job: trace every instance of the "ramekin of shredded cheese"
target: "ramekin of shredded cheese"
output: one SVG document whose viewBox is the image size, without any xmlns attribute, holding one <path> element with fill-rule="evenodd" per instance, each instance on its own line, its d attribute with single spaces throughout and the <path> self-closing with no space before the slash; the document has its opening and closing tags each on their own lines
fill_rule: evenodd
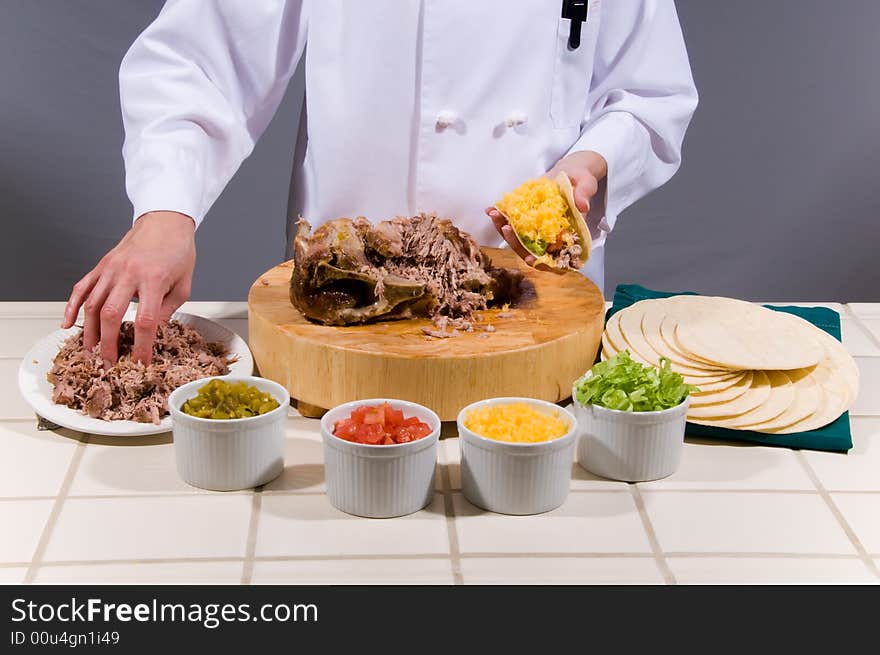
<svg viewBox="0 0 880 655">
<path fill-rule="evenodd" d="M 549 402 L 526 398 L 497 398 L 474 403 L 461 410 L 457 418 L 460 452 L 462 493 L 472 504 L 491 511 L 507 514 L 534 514 L 552 510 L 564 502 L 569 492 L 572 464 L 577 436 L 577 419 L 568 411 Z"/>
<path fill-rule="evenodd" d="M 465 415 L 464 426 L 479 436 L 500 441 L 516 443 L 535 443 L 544 442 L 564 436 L 571 428 L 570 422 L 560 417 L 559 410 L 542 411 L 525 402 L 514 402 L 508 404 L 484 405 L 473 408 Z"/>
</svg>

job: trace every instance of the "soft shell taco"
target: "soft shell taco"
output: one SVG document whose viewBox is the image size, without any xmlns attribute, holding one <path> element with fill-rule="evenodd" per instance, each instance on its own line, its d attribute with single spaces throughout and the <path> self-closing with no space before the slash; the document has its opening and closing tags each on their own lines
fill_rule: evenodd
<svg viewBox="0 0 880 655">
<path fill-rule="evenodd" d="M 589 258 L 592 242 L 583 214 L 576 208 L 571 181 L 565 173 L 561 173 L 553 179 L 543 178 L 528 180 L 512 192 L 506 194 L 495 204 L 495 208 L 506 218 L 523 247 L 536 257 L 536 263 L 560 269 L 580 269 Z"/>
</svg>

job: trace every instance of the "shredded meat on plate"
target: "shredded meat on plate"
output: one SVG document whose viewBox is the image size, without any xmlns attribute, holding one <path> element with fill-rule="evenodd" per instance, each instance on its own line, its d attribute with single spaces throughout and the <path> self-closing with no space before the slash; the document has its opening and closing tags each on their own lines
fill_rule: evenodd
<svg viewBox="0 0 880 655">
<path fill-rule="evenodd" d="M 200 378 L 227 374 L 231 362 L 227 348 L 223 344 L 206 341 L 197 330 L 174 320 L 159 326 L 151 363 L 146 366 L 132 359 L 134 335 L 133 322 L 127 321 L 122 324 L 119 342 L 119 358 L 117 364 L 105 369 L 100 352 L 100 343 L 87 352 L 82 346 L 82 331 L 66 339 L 54 361 L 47 380 L 54 385 L 52 398 L 54 402 L 79 410 L 91 417 L 106 420 L 133 420 L 138 422 L 159 424 L 162 417 L 168 414 L 167 399 L 171 392 L 181 385 Z"/>
</svg>

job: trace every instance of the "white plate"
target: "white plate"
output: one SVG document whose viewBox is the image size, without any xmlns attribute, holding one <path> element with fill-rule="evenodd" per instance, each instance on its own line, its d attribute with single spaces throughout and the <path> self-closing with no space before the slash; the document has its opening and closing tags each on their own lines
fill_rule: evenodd
<svg viewBox="0 0 880 655">
<path fill-rule="evenodd" d="M 77 410 L 52 401 L 52 385 L 46 380 L 55 357 L 64 341 L 79 330 L 76 326 L 65 330 L 60 329 L 45 337 L 35 344 L 25 356 L 19 370 L 19 387 L 22 395 L 39 416 L 60 426 L 85 433 L 114 436 L 132 436 L 156 434 L 171 431 L 171 416 L 165 416 L 158 425 L 126 420 L 107 421 L 90 417 Z M 202 317 L 184 313 L 175 313 L 172 318 L 197 330 L 206 340 L 223 343 L 232 354 L 238 355 L 238 360 L 230 365 L 230 375 L 251 375 L 253 371 L 253 357 L 246 343 L 240 336 L 218 323 Z M 130 309 L 123 320 L 134 320 L 136 309 Z"/>
</svg>

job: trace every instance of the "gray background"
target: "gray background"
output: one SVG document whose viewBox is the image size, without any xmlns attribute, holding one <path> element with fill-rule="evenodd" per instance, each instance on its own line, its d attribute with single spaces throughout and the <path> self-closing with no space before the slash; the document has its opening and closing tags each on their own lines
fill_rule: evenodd
<svg viewBox="0 0 880 655">
<path fill-rule="evenodd" d="M 877 259 L 880 155 L 880 69 L 880 3 L 870 0 L 835 3 L 815 0 L 740 0 L 736 2 L 677 1 L 702 102 L 686 139 L 683 167 L 671 182 L 623 214 L 607 249 L 607 290 L 619 282 L 636 281 L 659 289 L 700 291 L 753 299 L 880 301 L 880 264 Z M 161 0 L 0 1 L 0 206 L 5 233 L 0 242 L 0 300 L 62 300 L 72 286 L 128 228 L 131 209 L 124 192 L 117 80 L 118 65 L 129 44 L 160 10 Z M 199 257 L 194 283 L 193 299 L 242 300 L 252 279 L 282 259 L 288 184 L 303 88 L 298 75 L 265 136 L 214 207 L 197 236 Z"/>
</svg>

